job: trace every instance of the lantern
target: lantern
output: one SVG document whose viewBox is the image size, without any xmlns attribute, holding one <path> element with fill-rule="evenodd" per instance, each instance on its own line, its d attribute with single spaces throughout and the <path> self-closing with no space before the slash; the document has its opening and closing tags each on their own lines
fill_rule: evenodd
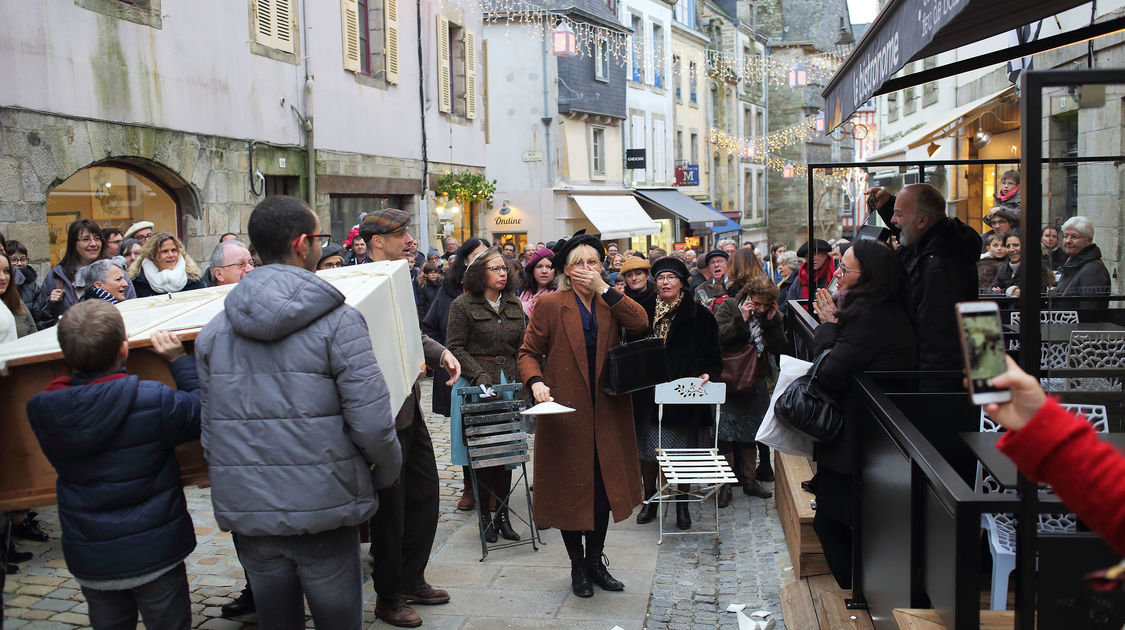
<svg viewBox="0 0 1125 630">
<path fill-rule="evenodd" d="M 825 132 L 825 116 L 822 110 L 821 112 L 817 114 L 815 121 L 815 128 L 817 132 Z"/>
<path fill-rule="evenodd" d="M 787 163 L 782 170 L 782 174 L 784 178 L 789 179 L 793 178 L 794 172 L 794 168 L 791 163 Z"/>
<path fill-rule="evenodd" d="M 552 52 L 555 57 L 573 57 L 577 54 L 576 47 L 576 37 L 574 32 L 565 21 L 560 21 L 558 25 L 552 33 Z"/>
<path fill-rule="evenodd" d="M 788 80 L 789 86 L 794 88 L 807 86 L 807 68 L 798 60 L 792 67 L 788 74 Z"/>
</svg>

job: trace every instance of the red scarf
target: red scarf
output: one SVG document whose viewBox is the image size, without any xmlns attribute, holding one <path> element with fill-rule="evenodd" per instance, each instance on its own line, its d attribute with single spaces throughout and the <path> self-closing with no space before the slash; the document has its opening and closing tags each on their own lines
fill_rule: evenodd
<svg viewBox="0 0 1125 630">
<path fill-rule="evenodd" d="M 47 386 L 44 391 L 55 391 L 73 387 L 72 376 L 62 376 L 51 381 Z M 121 372 L 115 372 L 93 380 L 86 384 L 91 384 L 107 382 L 127 377 L 128 374 Z"/>
<path fill-rule="evenodd" d="M 815 284 L 820 285 L 822 282 L 826 288 L 829 280 L 834 274 L 835 270 L 834 260 L 830 256 L 815 277 Z M 807 261 L 800 266 L 798 280 L 801 286 L 801 299 L 808 299 L 810 282 L 809 284 L 808 270 L 811 261 Z"/>
<path fill-rule="evenodd" d="M 1017 186 L 1009 191 L 1007 194 L 999 193 L 996 196 L 1003 202 L 1007 202 L 1019 192 L 1020 188 Z"/>
</svg>

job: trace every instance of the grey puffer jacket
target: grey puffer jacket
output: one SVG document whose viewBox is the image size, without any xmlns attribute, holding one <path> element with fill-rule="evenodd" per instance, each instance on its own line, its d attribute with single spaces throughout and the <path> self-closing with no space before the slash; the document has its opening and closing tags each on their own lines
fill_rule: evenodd
<svg viewBox="0 0 1125 630">
<path fill-rule="evenodd" d="M 202 441 L 210 472 L 214 513 L 219 526 L 242 535 L 294 535 L 316 533 L 367 521 L 378 508 L 374 487 L 386 487 L 396 482 L 402 459 L 386 385 L 375 359 L 365 321 L 336 288 L 313 273 L 291 266 L 272 263 L 245 277 L 225 299 L 224 312 L 215 317 L 198 336 L 195 347 L 203 393 Z"/>
</svg>

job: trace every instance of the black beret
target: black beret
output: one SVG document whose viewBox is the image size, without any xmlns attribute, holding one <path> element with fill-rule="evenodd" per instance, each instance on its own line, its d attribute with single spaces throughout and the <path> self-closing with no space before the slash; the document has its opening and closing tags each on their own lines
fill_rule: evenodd
<svg viewBox="0 0 1125 630">
<path fill-rule="evenodd" d="M 557 241 L 554 249 L 555 253 L 556 269 L 560 270 L 565 267 L 568 256 L 574 249 L 581 245 L 587 245 L 593 248 L 598 254 L 600 259 L 606 256 L 605 250 L 600 239 L 590 234 L 586 234 L 584 228 L 568 238 L 564 238 Z"/>
<path fill-rule="evenodd" d="M 687 284 L 689 279 L 689 273 L 686 265 L 683 261 L 675 257 L 667 256 L 661 258 L 654 263 L 652 263 L 651 274 L 654 279 L 661 273 L 666 272 L 672 273 L 679 277 L 682 283 Z"/>
<path fill-rule="evenodd" d="M 815 239 L 814 244 L 815 248 L 814 253 L 819 252 L 830 253 L 832 248 L 827 242 L 821 239 Z M 797 251 L 797 256 L 801 258 L 807 258 L 809 253 L 809 243 L 805 242 Z"/>
</svg>

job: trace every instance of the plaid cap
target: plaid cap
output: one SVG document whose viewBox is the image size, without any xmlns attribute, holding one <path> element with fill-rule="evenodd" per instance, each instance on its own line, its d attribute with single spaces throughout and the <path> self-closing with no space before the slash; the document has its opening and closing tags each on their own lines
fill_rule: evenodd
<svg viewBox="0 0 1125 630">
<path fill-rule="evenodd" d="M 361 225 L 361 231 L 373 234 L 388 234 L 404 228 L 408 226 L 410 222 L 410 214 L 404 210 L 398 209 L 391 208 L 369 213 L 364 219 Z"/>
</svg>

